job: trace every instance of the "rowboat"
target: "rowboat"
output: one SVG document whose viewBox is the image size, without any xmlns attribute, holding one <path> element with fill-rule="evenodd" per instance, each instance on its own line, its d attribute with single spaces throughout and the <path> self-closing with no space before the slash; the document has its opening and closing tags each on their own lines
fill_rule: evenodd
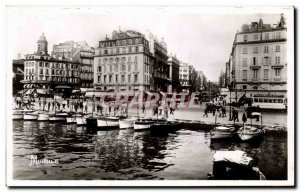
<svg viewBox="0 0 300 192">
<path fill-rule="evenodd" d="M 119 119 L 121 118 L 117 117 L 114 117 L 110 116 L 108 117 L 99 117 L 97 120 L 97 127 L 100 128 L 118 128 L 119 126 Z"/>
<path fill-rule="evenodd" d="M 51 114 L 49 116 L 49 121 L 66 121 L 66 120 L 69 115 L 68 113 L 64 112 L 57 112 L 59 113 Z"/>
<path fill-rule="evenodd" d="M 233 127 L 218 126 L 216 127 L 210 132 L 211 138 L 212 139 L 219 139 L 230 138 L 234 135 L 235 131 L 235 128 Z"/>
<path fill-rule="evenodd" d="M 35 112 L 25 113 L 24 114 L 24 118 L 23 116 L 24 120 L 37 120 L 38 119 L 38 115 L 39 115 L 38 111 L 33 111 Z"/>
<path fill-rule="evenodd" d="M 252 118 L 251 119 L 251 125 L 249 126 L 247 126 L 243 125 L 237 132 L 238 135 L 241 140 L 244 141 L 251 140 L 263 134 L 263 132 L 264 132 L 262 128 L 263 128 L 262 123 L 262 117 L 261 113 L 255 112 L 254 112 L 250 115 L 253 116 L 260 116 L 261 118 L 261 123 L 260 128 L 259 128 L 252 126 Z"/>
<path fill-rule="evenodd" d="M 134 123 L 134 130 L 137 131 L 142 130 L 146 130 L 151 128 L 151 125 L 155 122 L 151 119 L 144 118 L 141 118 L 137 119 Z"/>
<path fill-rule="evenodd" d="M 122 129 L 132 128 L 134 127 L 134 123 L 137 119 L 137 117 L 128 117 L 130 118 L 120 119 L 119 120 L 119 128 Z"/>
</svg>

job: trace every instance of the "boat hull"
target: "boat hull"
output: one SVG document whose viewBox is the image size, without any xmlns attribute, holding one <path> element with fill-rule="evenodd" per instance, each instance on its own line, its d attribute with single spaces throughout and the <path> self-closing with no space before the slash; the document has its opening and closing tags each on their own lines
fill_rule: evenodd
<svg viewBox="0 0 300 192">
<path fill-rule="evenodd" d="M 117 119 L 118 120 L 104 119 L 97 119 L 97 127 L 100 128 L 104 128 L 117 127 L 115 128 L 119 127 L 119 120 Z"/>
<path fill-rule="evenodd" d="M 13 120 L 23 120 L 24 116 L 24 114 L 23 113 L 17 114 L 18 113 L 12 115 L 12 117 Z"/>
<path fill-rule="evenodd" d="M 250 134 L 244 133 L 238 133 L 239 138 L 243 141 L 251 140 L 259 136 L 260 136 L 261 133 Z"/>
<path fill-rule="evenodd" d="M 67 117 L 66 122 L 67 120 L 67 123 L 71 124 L 72 123 L 76 123 L 76 117 Z"/>
<path fill-rule="evenodd" d="M 142 130 L 146 130 L 151 128 L 152 122 L 143 123 L 145 122 L 141 123 L 142 122 L 135 122 L 134 125 L 134 130 L 137 131 Z"/>
<path fill-rule="evenodd" d="M 233 135 L 233 133 L 229 132 L 212 131 L 210 134 L 211 134 L 211 139 L 220 139 L 231 138 Z"/>
<path fill-rule="evenodd" d="M 37 120 L 40 121 L 48 121 L 49 119 L 49 114 L 45 114 L 41 113 L 42 114 L 38 114 L 38 116 Z"/>
<path fill-rule="evenodd" d="M 86 118 L 84 117 L 76 117 L 76 124 L 79 125 L 86 125 Z"/>
<path fill-rule="evenodd" d="M 38 114 L 24 114 L 24 120 L 37 120 L 38 118 Z"/>
<path fill-rule="evenodd" d="M 124 120 L 119 120 L 119 128 L 122 129 L 134 128 L 134 122 L 137 120 L 135 119 L 122 119 Z"/>
<path fill-rule="evenodd" d="M 88 128 L 97 128 L 97 118 L 93 117 L 88 118 L 86 120 L 86 124 Z"/>
</svg>

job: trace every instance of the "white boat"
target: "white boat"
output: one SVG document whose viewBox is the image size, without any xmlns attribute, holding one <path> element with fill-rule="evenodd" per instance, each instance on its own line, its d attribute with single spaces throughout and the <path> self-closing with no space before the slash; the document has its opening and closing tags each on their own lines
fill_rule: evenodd
<svg viewBox="0 0 300 192">
<path fill-rule="evenodd" d="M 69 116 L 69 118 L 68 116 L 66 120 L 67 122 L 68 123 L 70 124 L 71 123 L 76 123 L 76 117 L 74 116 Z"/>
<path fill-rule="evenodd" d="M 151 119 L 141 118 L 137 120 L 134 123 L 134 130 L 136 131 L 141 130 L 145 130 L 150 129 L 152 124 L 154 123 Z"/>
<path fill-rule="evenodd" d="M 47 112 L 42 112 L 38 114 L 38 116 L 37 120 L 40 121 L 48 121 L 49 119 L 49 113 Z"/>
<path fill-rule="evenodd" d="M 69 116 L 68 113 L 63 112 L 59 112 L 59 113 L 49 115 L 49 120 L 52 121 L 66 121 L 67 117 Z"/>
<path fill-rule="evenodd" d="M 250 140 L 262 134 L 263 133 L 261 129 L 251 126 L 244 126 L 246 127 L 241 127 L 237 132 L 238 135 L 241 140 L 245 141 Z"/>
<path fill-rule="evenodd" d="M 24 116 L 24 110 L 14 110 L 12 116 L 13 120 L 22 120 Z"/>
<path fill-rule="evenodd" d="M 237 132 L 238 135 L 241 140 L 245 141 L 250 140 L 261 135 L 263 133 L 262 124 L 262 117 L 261 113 L 255 112 L 251 113 L 251 116 L 260 116 L 261 118 L 261 124 L 260 128 L 259 128 L 252 126 L 252 117 L 251 120 L 251 125 L 241 127 Z"/>
<path fill-rule="evenodd" d="M 133 128 L 134 126 L 134 122 L 138 119 L 135 117 L 129 117 L 131 118 L 119 119 L 119 128 L 122 129 Z"/>
<path fill-rule="evenodd" d="M 85 115 L 79 115 L 77 116 L 76 117 L 76 124 L 79 125 L 86 125 L 87 123 L 86 118 L 89 116 Z"/>
<path fill-rule="evenodd" d="M 230 138 L 234 135 L 235 129 L 234 127 L 229 127 L 221 126 L 217 126 L 219 127 L 215 127 L 215 129 L 210 132 L 211 138 L 212 139 L 217 139 Z"/>
<path fill-rule="evenodd" d="M 38 119 L 38 115 L 39 115 L 37 111 L 33 111 L 35 112 L 28 112 L 30 113 L 26 112 L 24 114 L 24 118 L 23 116 L 24 120 L 37 120 Z"/>
<path fill-rule="evenodd" d="M 97 121 L 97 127 L 119 127 L 119 117 L 105 117 L 101 118 L 98 118 Z"/>
</svg>

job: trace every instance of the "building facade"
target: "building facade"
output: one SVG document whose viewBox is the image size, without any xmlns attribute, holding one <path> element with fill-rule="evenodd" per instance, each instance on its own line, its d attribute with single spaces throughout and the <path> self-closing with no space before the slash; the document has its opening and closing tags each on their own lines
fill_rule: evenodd
<svg viewBox="0 0 300 192">
<path fill-rule="evenodd" d="M 40 88 L 53 89 L 59 86 L 64 86 L 68 89 L 75 89 L 79 87 L 80 63 L 72 61 L 69 59 L 64 59 L 61 57 L 57 58 L 51 57 L 48 53 L 48 43 L 43 33 L 37 43 L 38 47 L 36 53 L 30 54 L 25 55 L 24 66 L 24 80 L 21 82 L 24 84 L 24 88 Z"/>
<path fill-rule="evenodd" d="M 61 58 L 80 63 L 80 81 L 79 83 L 81 88 L 89 88 L 93 87 L 93 77 L 94 77 L 93 73 L 94 65 L 93 67 L 94 59 L 94 52 L 95 54 L 94 48 L 90 46 L 84 41 L 80 42 L 68 41 L 62 43 L 53 45 L 52 57 L 57 58 Z"/>
<path fill-rule="evenodd" d="M 19 91 L 23 89 L 23 84 L 21 82 L 24 78 L 24 59 L 17 58 L 19 59 L 13 59 L 13 89 L 13 94 L 15 94 Z"/>
<path fill-rule="evenodd" d="M 167 91 L 175 91 L 175 92 L 179 90 L 180 86 L 179 73 L 179 64 L 180 64 L 178 59 L 177 59 L 176 55 L 172 56 L 172 54 L 170 54 L 168 59 L 169 69 L 169 77 L 171 80 L 171 86 L 169 86 L 169 90 Z"/>
<path fill-rule="evenodd" d="M 258 94 L 263 95 L 278 95 L 286 97 L 287 87 L 287 62 L 286 58 L 287 50 L 286 44 L 287 38 L 285 22 L 282 14 L 278 25 L 274 27 L 269 24 L 264 24 L 262 19 L 257 22 L 253 22 L 249 25 L 242 25 L 242 31 L 236 34 L 232 51 L 229 61 L 226 68 L 227 82 L 229 81 L 233 82 L 235 91 L 244 94 L 245 92 L 247 96 L 251 97 Z"/>
<path fill-rule="evenodd" d="M 149 91 L 153 81 L 152 74 L 152 56 L 149 49 L 149 41 L 139 32 L 131 30 L 124 31 L 118 30 L 120 31 L 113 31 L 111 40 L 107 36 L 104 41 L 99 41 L 99 47 L 95 49 L 94 64 L 94 83 L 97 89 L 105 90 L 126 91 L 138 90 L 143 91 Z"/>
<path fill-rule="evenodd" d="M 191 80 L 192 66 L 187 63 L 180 62 L 179 73 L 180 87 L 182 88 L 180 88 L 182 92 L 190 92 L 191 86 Z"/>
<path fill-rule="evenodd" d="M 163 37 L 160 42 L 156 36 L 154 36 L 150 31 L 148 35 L 150 53 L 151 52 L 152 53 L 153 65 L 153 85 L 150 90 L 160 90 L 166 92 L 171 89 L 172 89 L 172 81 L 170 75 L 170 67 L 168 63 L 168 58 L 167 44 L 165 43 Z"/>
</svg>

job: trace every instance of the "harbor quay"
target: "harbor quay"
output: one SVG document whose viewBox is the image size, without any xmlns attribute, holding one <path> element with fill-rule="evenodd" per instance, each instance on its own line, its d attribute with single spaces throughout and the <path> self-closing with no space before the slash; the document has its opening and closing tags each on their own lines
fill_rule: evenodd
<svg viewBox="0 0 300 192">
<path fill-rule="evenodd" d="M 207 102 L 202 102 L 204 103 L 190 105 L 187 103 L 177 105 L 177 110 L 176 108 L 172 115 L 170 112 L 170 108 L 167 108 L 168 114 L 166 117 L 166 108 L 160 110 L 162 111 L 157 115 L 153 115 L 153 109 L 151 104 L 144 103 L 145 110 L 142 109 L 143 104 L 136 105 L 136 104 L 129 108 L 128 109 L 128 116 L 136 116 L 150 118 L 166 118 L 169 120 L 173 120 L 184 121 L 188 123 L 206 124 L 209 125 L 220 124 L 225 125 L 234 124 L 242 126 L 243 125 L 242 116 L 245 111 L 244 107 L 234 108 L 238 113 L 238 121 L 234 121 L 229 119 L 230 111 L 230 106 L 224 106 L 226 110 L 226 114 L 224 117 L 217 112 L 213 116 L 213 112 L 207 114 L 209 115 L 204 116 L 204 112 Z M 266 128 L 271 130 L 286 131 L 287 129 L 287 113 L 279 111 L 262 111 L 262 125 Z M 112 105 L 109 113 L 109 103 L 107 102 L 102 103 L 98 102 L 94 102 L 90 100 L 85 101 L 87 107 L 85 112 L 85 107 L 76 109 L 78 113 L 90 113 L 97 112 L 96 106 L 99 105 L 103 106 L 102 113 L 104 115 L 121 115 L 123 109 L 119 108 L 117 112 Z M 59 110 L 56 106 L 56 112 L 62 110 L 66 112 L 75 111 L 71 104 L 67 105 L 67 103 L 63 109 L 62 103 L 66 103 L 66 100 L 59 100 L 60 106 Z M 54 114 L 55 109 L 52 105 L 53 99 L 48 97 L 46 100 L 47 105 L 43 108 L 48 111 L 48 106 L 49 101 L 51 104 L 49 112 L 53 112 Z M 252 119 L 252 120 L 248 118 L 244 124 L 261 125 L 261 120 L 257 121 L 256 119 Z M 36 110 L 42 110 L 43 107 L 39 105 L 39 101 L 37 98 L 32 106 Z M 77 100 L 70 99 L 69 102 L 70 103 L 77 101 Z M 127 105 L 120 104 L 120 106 L 125 106 Z"/>
</svg>

